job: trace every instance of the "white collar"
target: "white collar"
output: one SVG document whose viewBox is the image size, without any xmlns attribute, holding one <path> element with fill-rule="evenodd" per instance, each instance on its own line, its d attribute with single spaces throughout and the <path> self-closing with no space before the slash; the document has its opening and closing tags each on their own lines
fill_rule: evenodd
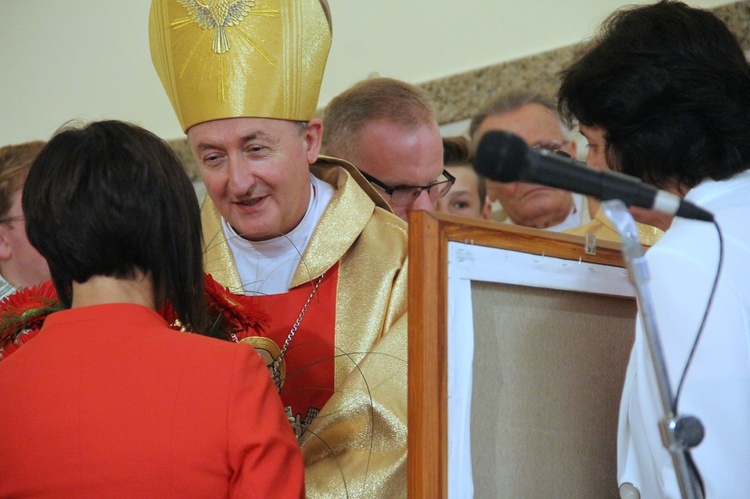
<svg viewBox="0 0 750 499">
<path fill-rule="evenodd" d="M 275 294 L 287 291 L 309 241 L 323 214 L 334 194 L 334 190 L 332 186 L 310 174 L 310 200 L 306 213 L 298 225 L 287 234 L 272 239 L 261 241 L 251 241 L 241 238 L 231 226 L 222 218 L 223 229 L 234 258 L 244 291 L 249 294 Z"/>
</svg>

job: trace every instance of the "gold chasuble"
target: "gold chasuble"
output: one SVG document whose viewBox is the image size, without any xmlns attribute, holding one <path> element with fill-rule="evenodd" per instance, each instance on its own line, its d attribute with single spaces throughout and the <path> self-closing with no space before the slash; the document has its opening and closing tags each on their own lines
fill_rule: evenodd
<svg viewBox="0 0 750 499">
<path fill-rule="evenodd" d="M 288 292 L 261 298 L 271 315 L 271 323 L 266 334 L 281 349 L 315 284 L 317 289 L 285 353 L 281 397 L 297 433 L 305 462 L 306 490 L 308 497 L 406 497 L 407 409 L 407 228 L 403 221 L 387 211 L 387 205 L 358 171 L 345 161 L 321 156 L 310 169 L 315 176 L 333 186 L 335 192 L 304 252 Z M 215 206 L 208 197 L 202 209 L 203 228 L 206 245 L 206 271 L 222 284 L 237 292 L 242 292 L 241 282 Z"/>
<path fill-rule="evenodd" d="M 563 231 L 564 233 L 584 236 L 588 234 L 593 234 L 598 239 L 617 242 L 621 241 L 619 234 L 616 228 L 601 208 L 592 220 L 586 224 L 570 229 Z M 650 247 L 658 241 L 664 233 L 662 230 L 656 227 L 636 222 L 636 225 L 639 232 L 639 239 L 642 245 Z"/>
</svg>

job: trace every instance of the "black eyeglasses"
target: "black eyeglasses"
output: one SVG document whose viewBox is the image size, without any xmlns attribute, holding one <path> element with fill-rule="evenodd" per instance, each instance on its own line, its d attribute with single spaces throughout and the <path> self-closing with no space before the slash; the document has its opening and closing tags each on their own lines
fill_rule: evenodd
<svg viewBox="0 0 750 499">
<path fill-rule="evenodd" d="M 18 221 L 22 221 L 24 220 L 24 216 L 11 216 L 13 217 L 0 218 L 0 223 L 9 223 Z"/>
<path fill-rule="evenodd" d="M 448 171 L 444 169 L 441 175 L 443 178 L 425 186 L 403 186 L 391 187 L 374 177 L 360 170 L 360 172 L 368 181 L 381 189 L 390 196 L 390 205 L 401 207 L 411 205 L 419 196 L 423 190 L 427 190 L 431 201 L 434 202 L 441 197 L 445 196 L 455 182 L 455 177 L 451 175 Z"/>
</svg>

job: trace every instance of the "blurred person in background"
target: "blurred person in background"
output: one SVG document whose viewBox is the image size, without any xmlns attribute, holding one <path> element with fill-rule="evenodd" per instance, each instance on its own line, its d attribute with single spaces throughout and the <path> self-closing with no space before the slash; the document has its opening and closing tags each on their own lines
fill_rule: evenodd
<svg viewBox="0 0 750 499">
<path fill-rule="evenodd" d="M 498 96 L 471 119 L 469 130 L 473 151 L 487 131 L 503 131 L 517 135 L 530 146 L 555 151 L 562 151 L 575 159 L 577 152 L 577 145 L 559 118 L 553 101 L 545 96 L 521 91 L 514 91 Z M 503 183 L 487 180 L 487 189 L 490 200 L 499 203 L 503 209 L 493 213 L 493 219 L 502 222 L 554 231 L 561 231 L 585 224 L 591 219 L 589 201 L 585 196 L 558 189 L 525 182 Z"/>
<path fill-rule="evenodd" d="M 469 140 L 464 136 L 443 137 L 445 168 L 456 180 L 446 195 L 438 199 L 437 211 L 478 219 L 491 220 L 492 208 L 487 198 L 486 183 L 484 178 L 477 175 L 473 168 Z"/>
<path fill-rule="evenodd" d="M 23 211 L 21 203 L 22 189 L 32 163 L 45 144 L 42 140 L 0 147 L 0 299 L 20 289 L 33 286 L 50 279 L 49 269 L 46 261 L 35 248 L 30 245 L 26 234 Z"/>
</svg>

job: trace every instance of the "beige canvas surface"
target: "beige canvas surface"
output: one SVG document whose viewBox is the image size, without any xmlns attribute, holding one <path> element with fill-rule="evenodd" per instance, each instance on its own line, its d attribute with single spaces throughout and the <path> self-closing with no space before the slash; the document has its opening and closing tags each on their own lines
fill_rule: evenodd
<svg viewBox="0 0 750 499">
<path fill-rule="evenodd" d="M 636 307 L 634 299 L 475 281 L 472 285 L 475 337 L 471 423 L 472 462 L 475 498 L 538 498 L 542 497 L 579 498 L 618 497 L 616 481 L 616 441 L 619 400 L 633 335 Z"/>
</svg>

